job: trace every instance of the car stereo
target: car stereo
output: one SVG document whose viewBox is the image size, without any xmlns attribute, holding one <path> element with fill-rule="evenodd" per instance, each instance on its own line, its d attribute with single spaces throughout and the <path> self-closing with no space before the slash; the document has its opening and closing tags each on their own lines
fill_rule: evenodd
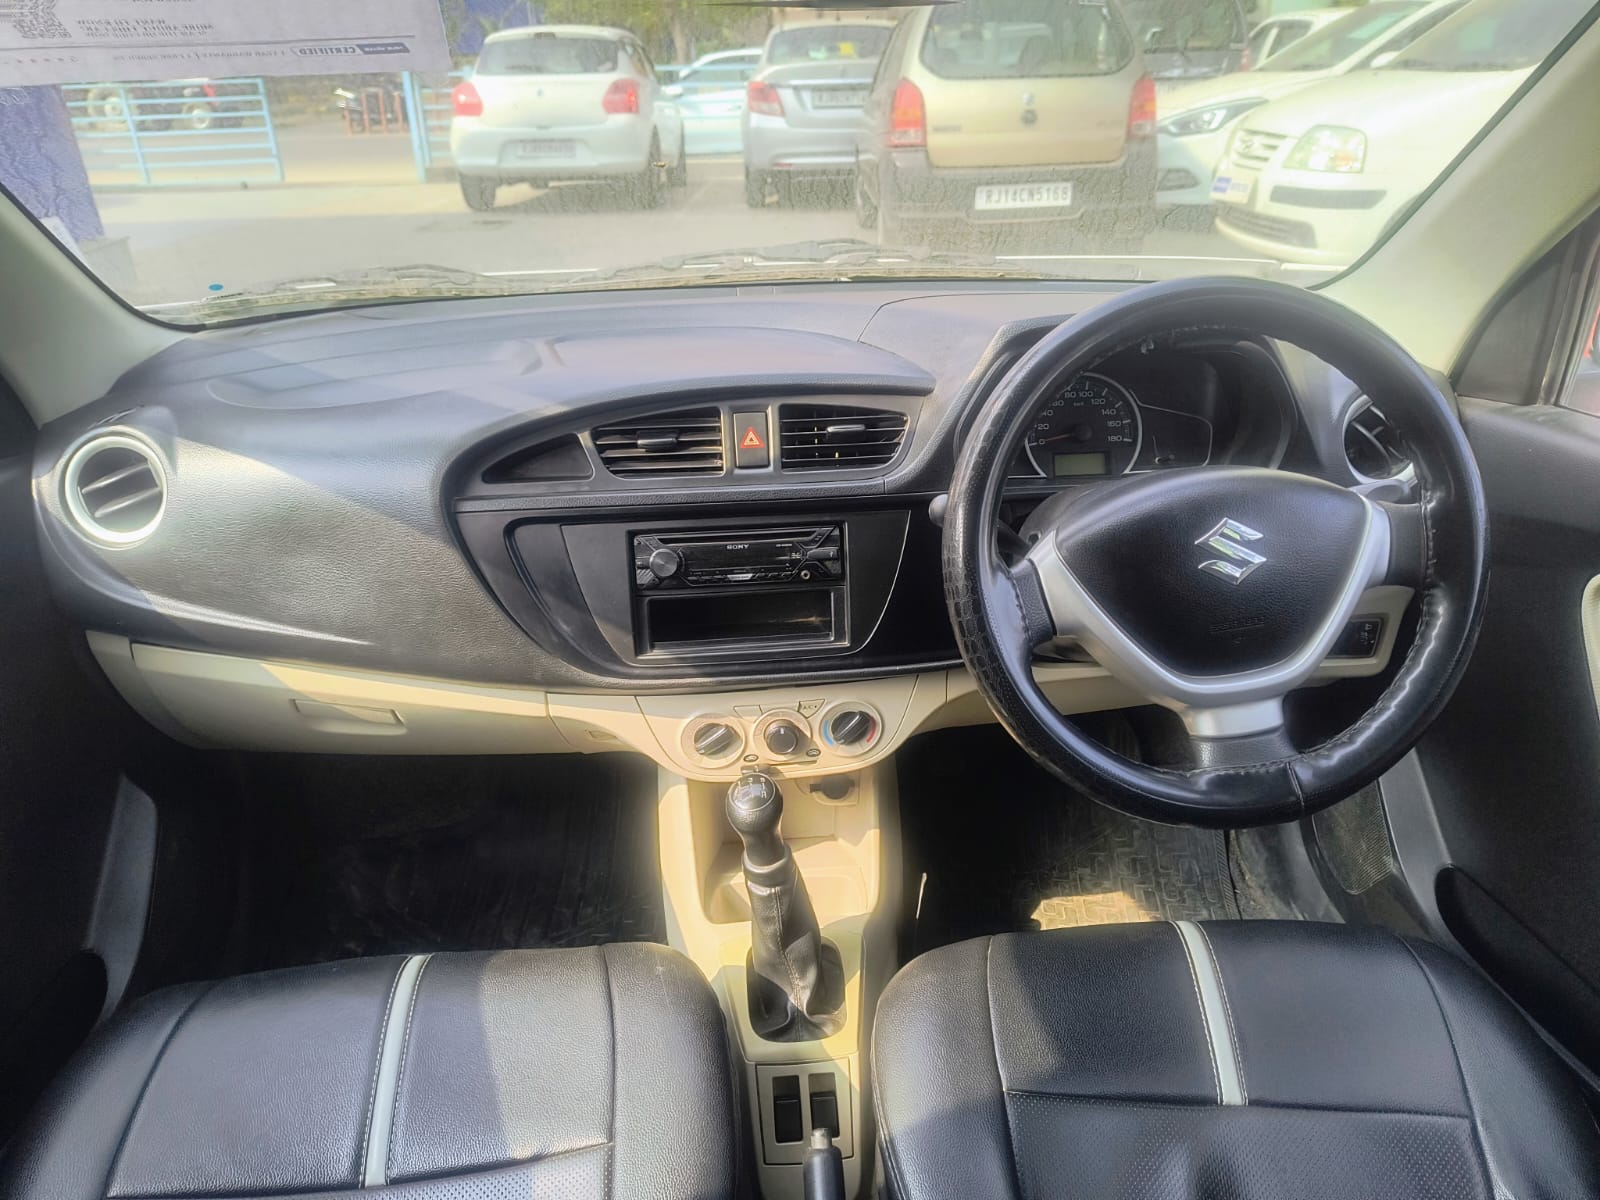
<svg viewBox="0 0 1600 1200">
<path fill-rule="evenodd" d="M 714 587 L 718 588 L 805 584 L 829 584 L 843 580 L 845 569 L 841 528 L 835 525 L 796 528 L 640 534 L 633 537 L 634 588 L 638 592 Z"/>
</svg>

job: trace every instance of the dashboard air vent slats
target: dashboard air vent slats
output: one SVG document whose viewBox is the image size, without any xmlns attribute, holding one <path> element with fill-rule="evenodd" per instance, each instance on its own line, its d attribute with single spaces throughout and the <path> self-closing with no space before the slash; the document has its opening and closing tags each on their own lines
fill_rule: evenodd
<svg viewBox="0 0 1600 1200">
<path fill-rule="evenodd" d="M 1400 475 L 1412 467 L 1402 438 L 1381 412 L 1367 400 L 1356 405 L 1347 421 L 1344 434 L 1344 451 L 1351 466 L 1357 474 L 1368 479 L 1389 479 Z"/>
<path fill-rule="evenodd" d="M 801 404 L 780 405 L 780 446 L 782 467 L 788 471 L 858 469 L 884 466 L 893 461 L 904 439 L 908 423 L 907 415 L 897 412 L 853 407 Z"/>
<path fill-rule="evenodd" d="M 165 511 L 166 479 L 154 451 L 140 440 L 128 435 L 107 433 L 91 439 L 71 455 L 65 470 L 64 487 L 67 509 L 78 530 L 96 541 L 114 544 L 127 544 L 138 541 L 152 533 Z"/>
<path fill-rule="evenodd" d="M 724 468 L 723 424 L 720 409 L 706 408 L 653 415 L 597 428 L 592 431 L 592 438 L 603 465 L 615 476 L 659 476 L 720 475 Z"/>
</svg>

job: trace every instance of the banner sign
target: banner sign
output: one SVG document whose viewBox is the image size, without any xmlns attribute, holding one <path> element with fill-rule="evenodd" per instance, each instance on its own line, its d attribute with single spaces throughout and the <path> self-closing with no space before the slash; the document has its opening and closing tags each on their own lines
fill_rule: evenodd
<svg viewBox="0 0 1600 1200">
<path fill-rule="evenodd" d="M 0 86 L 214 77 L 313 75 L 449 70 L 450 62 L 439 0 L 0 0 Z"/>
</svg>

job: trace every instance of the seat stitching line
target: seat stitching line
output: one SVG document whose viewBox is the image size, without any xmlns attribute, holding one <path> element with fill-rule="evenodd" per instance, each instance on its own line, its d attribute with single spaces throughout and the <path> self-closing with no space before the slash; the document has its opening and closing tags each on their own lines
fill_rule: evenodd
<svg viewBox="0 0 1600 1200">
<path fill-rule="evenodd" d="M 404 1075 L 408 1060 L 412 1026 L 417 1000 L 421 992 L 423 980 L 427 966 L 431 963 L 433 955 L 429 954 L 424 959 L 413 984 L 402 1037 L 401 1057 L 396 1077 L 387 1152 L 385 1176 L 389 1173 L 388 1168 L 392 1163 L 399 1126 L 397 1118 L 400 1099 L 403 1094 Z"/>
<path fill-rule="evenodd" d="M 1201 994 L 1196 969 L 1180 930 L 1175 922 L 1168 920 L 1168 924 L 1179 939 L 1185 962 L 1188 966 L 1202 1025 L 1202 1033 L 1212 1073 L 1217 1104 L 1222 1105 L 1223 1099 L 1220 1071 L 1211 1042 L 1210 1023 Z"/>
<path fill-rule="evenodd" d="M 128 1137 L 145 1100 L 154 1076 L 180 1029 L 198 1005 L 217 985 L 215 980 L 202 988 L 193 998 L 174 1022 L 153 1060 L 120 1136 L 105 1177 L 102 1192 L 102 1196 L 109 1196 L 120 1160 L 126 1148 Z"/>
<path fill-rule="evenodd" d="M 616 1005 L 609 960 L 609 946 L 600 945 L 599 953 L 605 985 L 610 1029 L 610 1087 L 608 1117 L 607 1160 L 605 1194 L 609 1197 L 615 1194 L 616 1122 L 619 1097 L 617 1082 L 617 1069 L 618 1063 Z"/>
<path fill-rule="evenodd" d="M 380 1037 L 374 1063 L 362 1143 L 359 1157 L 364 1174 L 377 1103 L 377 1092 L 383 1058 L 394 1001 L 399 982 L 412 956 L 403 956 L 395 972 L 387 998 L 380 1029 Z"/>
<path fill-rule="evenodd" d="M 990 937 L 985 945 L 984 978 L 986 1001 L 986 1010 L 990 1025 L 991 1047 L 1002 1092 L 1000 1103 L 1002 1115 L 1006 1128 L 1014 1195 L 1020 1198 L 1023 1194 L 1020 1179 L 1014 1129 L 1005 1100 L 1006 1086 L 1000 1062 L 997 1028 L 994 1018 L 991 972 L 992 950 L 995 938 Z"/>
<path fill-rule="evenodd" d="M 1452 1023 L 1444 1007 L 1432 974 L 1410 943 L 1405 938 L 1395 937 L 1396 941 L 1407 951 L 1423 976 L 1444 1026 L 1467 1103 L 1470 1129 L 1482 1163 L 1491 1194 L 1511 1197 L 1512 1193 L 1501 1182 L 1490 1160 L 1487 1147 L 1482 1138 L 1472 1086 L 1468 1082 Z"/>
<path fill-rule="evenodd" d="M 1007 1088 L 1007 1094 L 1018 1097 L 1074 1103 L 1100 1104 L 1112 1107 L 1202 1110 L 1210 1107 L 1209 1101 L 1147 1096 L 1111 1096 L 1103 1094 L 1068 1092 L 1052 1092 L 1035 1089 Z M 1366 1108 L 1353 1106 L 1281 1102 L 1267 1102 L 1250 1106 L 1262 1112 L 1277 1111 L 1320 1113 L 1355 1116 L 1393 1116 L 1435 1120 L 1467 1122 L 1470 1118 L 1457 1113 L 1400 1108 Z"/>
<path fill-rule="evenodd" d="M 1221 973 L 1220 961 L 1203 923 L 1195 923 L 1202 936 L 1212 960 L 1213 969 L 1222 998 L 1228 1031 L 1237 1070 L 1242 1100 L 1245 1105 L 1249 1104 L 1248 1088 L 1246 1082 L 1244 1063 L 1226 986 Z"/>
</svg>

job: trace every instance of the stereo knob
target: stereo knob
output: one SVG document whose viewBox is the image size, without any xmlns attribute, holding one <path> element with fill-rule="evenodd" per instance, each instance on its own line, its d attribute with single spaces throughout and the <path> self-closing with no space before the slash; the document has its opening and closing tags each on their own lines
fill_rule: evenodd
<svg viewBox="0 0 1600 1200">
<path fill-rule="evenodd" d="M 648 569 L 655 578 L 662 580 L 668 579 L 676 575 L 682 564 L 681 554 L 671 548 L 663 546 L 652 551 L 648 562 Z"/>
<path fill-rule="evenodd" d="M 720 722 L 709 722 L 698 729 L 694 734 L 693 745 L 696 754 L 707 759 L 717 759 L 725 757 L 736 749 L 740 739 L 739 733 L 728 724 Z"/>
<path fill-rule="evenodd" d="M 791 721 L 779 720 L 771 723 L 765 730 L 764 739 L 766 746 L 772 754 L 782 757 L 790 756 L 800 749 L 803 739 L 803 734 Z"/>
<path fill-rule="evenodd" d="M 836 714 L 830 719 L 828 729 L 832 740 L 838 745 L 848 747 L 858 745 L 872 734 L 875 722 L 871 715 L 858 709 L 846 709 Z"/>
</svg>

